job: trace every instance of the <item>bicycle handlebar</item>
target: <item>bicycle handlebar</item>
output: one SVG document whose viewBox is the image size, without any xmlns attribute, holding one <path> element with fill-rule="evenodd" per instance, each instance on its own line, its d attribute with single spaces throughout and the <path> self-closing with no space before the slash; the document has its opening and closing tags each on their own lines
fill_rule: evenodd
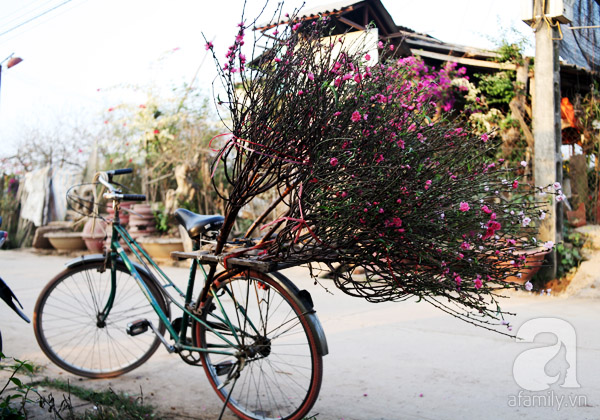
<svg viewBox="0 0 600 420">
<path fill-rule="evenodd" d="M 140 194 L 122 194 L 122 199 L 126 201 L 145 201 L 146 199 L 146 195 Z"/>
<path fill-rule="evenodd" d="M 112 183 L 112 175 L 118 175 L 132 173 L 132 168 L 126 168 L 124 169 L 119 169 L 96 173 L 94 178 L 94 182 L 96 181 L 103 185 L 109 192 L 102 195 L 108 199 L 115 199 L 123 201 L 145 201 L 147 196 L 140 194 L 123 194 L 121 190 L 116 188 Z"/>
<path fill-rule="evenodd" d="M 117 169 L 105 171 L 109 176 L 118 175 L 129 174 L 133 172 L 133 169 L 131 168 L 124 168 L 122 169 Z"/>
</svg>

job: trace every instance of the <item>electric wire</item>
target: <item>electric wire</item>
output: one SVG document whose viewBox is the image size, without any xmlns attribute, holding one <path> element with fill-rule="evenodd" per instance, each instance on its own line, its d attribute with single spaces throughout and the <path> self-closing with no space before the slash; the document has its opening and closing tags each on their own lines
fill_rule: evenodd
<svg viewBox="0 0 600 420">
<path fill-rule="evenodd" d="M 46 0 L 41 2 L 37 1 L 33 1 L 19 9 L 7 15 L 2 17 L 0 21 L 0 26 L 8 26 L 14 22 L 26 17 L 34 13 L 39 13 L 39 11 L 45 9 L 47 4 L 56 2 L 56 0 Z M 29 7 L 33 5 L 35 7 Z"/>
<path fill-rule="evenodd" d="M 39 14 L 5 31 L 0 33 L 0 37 L 9 33 L 37 19 L 66 4 L 71 2 L 73 0 L 65 0 L 65 1 Z"/>
</svg>

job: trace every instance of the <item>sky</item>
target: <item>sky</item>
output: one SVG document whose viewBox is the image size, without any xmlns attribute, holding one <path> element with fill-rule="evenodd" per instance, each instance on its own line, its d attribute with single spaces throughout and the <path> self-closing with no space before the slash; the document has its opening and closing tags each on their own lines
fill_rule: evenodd
<svg viewBox="0 0 600 420">
<path fill-rule="evenodd" d="M 11 156 L 24 128 L 51 125 L 57 121 L 79 120 L 91 124 L 102 124 L 102 113 L 121 102 L 134 100 L 123 87 L 131 85 L 167 88 L 194 81 L 210 97 L 211 83 L 216 74 L 212 60 L 206 53 L 203 35 L 214 43 L 218 54 L 224 56 L 227 46 L 231 44 L 242 14 L 244 0 L 0 0 L 0 61 L 13 53 L 24 61 L 10 69 L 3 65 L 0 92 L 0 157 Z M 436 37 L 442 41 L 482 48 L 492 48 L 508 29 L 514 28 L 531 38 L 533 33 L 520 19 L 520 0 L 381 0 L 396 24 Z M 264 4 L 264 0 L 247 0 L 246 16 L 254 17 Z M 332 0 L 306 0 L 306 8 L 329 4 Z M 291 11 L 303 3 L 298 0 L 285 0 L 285 10 Z M 272 7 L 278 2 L 270 1 Z"/>
</svg>

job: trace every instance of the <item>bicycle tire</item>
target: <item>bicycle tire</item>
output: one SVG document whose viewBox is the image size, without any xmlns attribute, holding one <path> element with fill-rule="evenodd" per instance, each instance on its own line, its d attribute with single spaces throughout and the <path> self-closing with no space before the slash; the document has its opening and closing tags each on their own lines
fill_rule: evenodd
<svg viewBox="0 0 600 420">
<path fill-rule="evenodd" d="M 198 341 L 203 349 L 218 349 L 246 355 L 238 380 L 226 381 L 229 376 L 235 377 L 242 358 L 205 352 L 201 354 L 203 368 L 212 386 L 222 401 L 241 419 L 283 419 L 296 420 L 304 418 L 317 400 L 322 380 L 322 356 L 319 352 L 316 338 L 310 328 L 309 323 L 295 297 L 290 294 L 297 290 L 290 281 L 284 278 L 277 280 L 263 273 L 250 271 L 240 275 L 220 279 L 215 283 L 217 299 L 209 292 L 202 305 L 201 320 L 208 323 L 234 344 L 230 345 L 201 323 L 196 323 L 195 329 Z M 239 337 L 239 343 L 234 339 L 232 329 L 225 326 L 225 312 Z"/>
<path fill-rule="evenodd" d="M 117 266 L 117 290 L 112 308 L 103 326 L 98 326 L 97 314 L 103 309 L 110 291 L 111 278 L 110 269 L 103 270 L 104 263 L 97 261 L 66 269 L 51 280 L 42 291 L 36 303 L 34 311 L 34 334 L 41 349 L 49 359 L 61 368 L 76 375 L 91 378 L 111 378 L 121 375 L 138 367 L 150 358 L 160 345 L 160 338 L 149 329 L 144 333 L 133 336 L 128 335 L 126 331 L 127 324 L 142 319 L 147 319 L 164 335 L 165 327 L 135 280 L 121 262 Z M 162 310 L 167 314 L 167 307 L 163 296 L 152 280 L 144 273 L 139 273 Z"/>
</svg>

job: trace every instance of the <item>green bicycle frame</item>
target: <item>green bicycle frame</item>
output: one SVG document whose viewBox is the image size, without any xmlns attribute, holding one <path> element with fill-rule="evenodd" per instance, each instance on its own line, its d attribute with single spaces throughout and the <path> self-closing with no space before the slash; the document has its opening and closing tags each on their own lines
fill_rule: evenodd
<svg viewBox="0 0 600 420">
<path fill-rule="evenodd" d="M 208 349 L 184 344 L 187 331 L 187 326 L 190 318 L 199 323 L 216 335 L 228 345 L 234 348 L 241 343 L 238 334 L 239 329 L 234 326 L 225 312 L 217 294 L 211 293 L 223 317 L 215 317 L 226 326 L 232 334 L 236 343 L 232 342 L 206 322 L 202 320 L 189 309 L 192 301 L 195 278 L 198 265 L 201 268 L 206 279 L 207 273 L 197 259 L 192 260 L 186 293 L 185 294 L 178 288 L 134 239 L 129 234 L 123 226 L 118 223 L 114 223 L 112 233 L 109 255 L 111 271 L 111 290 L 104 308 L 98 320 L 103 323 L 107 318 L 113 305 L 117 290 L 116 267 L 116 261 L 119 256 L 130 273 L 135 279 L 147 299 L 174 340 L 176 349 L 235 356 L 235 353 L 221 350 Z M 159 285 L 163 290 L 167 287 L 172 287 L 180 296 L 184 297 L 184 304 L 179 303 L 164 291 L 165 298 L 176 306 L 182 311 L 182 326 L 179 334 L 172 325 L 169 318 L 162 309 L 121 245 L 118 240 L 122 238 L 126 245 L 140 262 L 145 265 L 144 261 L 147 261 L 163 280 Z M 246 314 L 244 310 L 236 304 L 237 308 L 254 331 L 258 331 Z M 231 291 L 227 290 L 228 295 L 232 296 Z"/>
</svg>

